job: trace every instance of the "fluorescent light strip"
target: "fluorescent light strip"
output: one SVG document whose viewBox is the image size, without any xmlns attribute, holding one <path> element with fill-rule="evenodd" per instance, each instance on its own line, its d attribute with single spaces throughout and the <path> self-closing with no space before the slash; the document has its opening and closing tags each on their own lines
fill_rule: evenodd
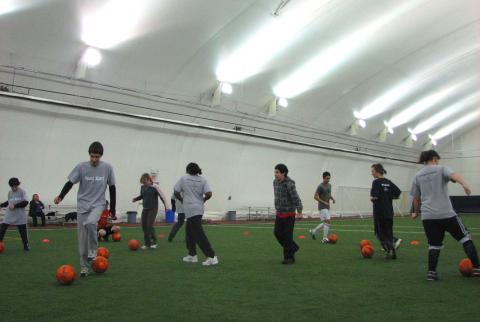
<svg viewBox="0 0 480 322">
<path fill-rule="evenodd" d="M 373 34 L 400 15 L 418 5 L 420 1 L 410 1 L 391 12 L 383 16 L 355 32 L 342 39 L 333 45 L 322 51 L 312 59 L 302 66 L 291 75 L 274 87 L 274 93 L 278 96 L 289 98 L 294 97 L 312 88 L 320 80 L 328 76 L 332 71 L 345 62 L 355 56 L 355 54 L 369 43 L 368 40 Z"/>
<path fill-rule="evenodd" d="M 409 80 L 398 84 L 374 100 L 359 111 L 355 111 L 354 114 L 355 118 L 369 119 L 383 113 L 391 108 L 396 103 L 409 94 L 420 87 L 420 84 L 431 78 L 440 72 L 454 61 L 464 57 L 480 49 L 480 42 L 459 51 L 440 62 L 438 62 L 424 70 L 416 74 Z"/>
<path fill-rule="evenodd" d="M 394 128 L 409 122 L 413 119 L 418 115 L 424 112 L 430 108 L 434 106 L 446 98 L 455 91 L 464 86 L 465 84 L 470 82 L 472 78 L 468 79 L 443 89 L 435 93 L 423 98 L 393 117 L 390 121 L 386 122 L 389 127 Z"/>
<path fill-rule="evenodd" d="M 469 107 L 474 104 L 477 103 L 480 98 L 480 93 L 475 93 L 457 102 L 426 120 L 417 125 L 411 132 L 413 134 L 419 134 L 429 130 L 433 128 L 440 123 L 445 120 Z"/>
<path fill-rule="evenodd" d="M 473 121 L 478 119 L 480 116 L 480 110 L 477 110 L 473 112 L 468 114 L 447 126 L 441 129 L 434 134 L 429 137 L 434 140 L 438 140 L 443 138 L 448 135 L 449 135 L 458 129 L 463 127 L 469 123 Z"/>
<path fill-rule="evenodd" d="M 297 34 L 315 19 L 319 14 L 319 10 L 330 1 L 324 0 L 305 0 L 295 7 L 293 3 L 283 10 L 281 15 L 277 17 L 270 17 L 269 22 L 264 25 L 242 45 L 217 66 L 216 75 L 218 80 L 224 82 L 236 83 L 248 78 L 260 72 L 265 65 L 275 56 L 294 42 L 298 36 Z M 292 6 L 292 10 L 287 10 Z"/>
<path fill-rule="evenodd" d="M 82 40 L 88 45 L 102 49 L 111 48 L 126 40 L 130 39 L 135 33 L 135 28 L 152 0 L 110 0 L 99 9 L 92 13 L 85 15 L 83 22 Z"/>
</svg>

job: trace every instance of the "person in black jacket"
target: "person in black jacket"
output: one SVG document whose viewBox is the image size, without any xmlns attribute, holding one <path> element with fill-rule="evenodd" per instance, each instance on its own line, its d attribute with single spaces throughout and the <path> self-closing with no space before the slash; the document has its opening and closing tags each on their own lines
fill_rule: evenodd
<svg viewBox="0 0 480 322">
<path fill-rule="evenodd" d="M 393 210 L 392 199 L 398 199 L 401 193 L 400 189 L 391 181 L 383 177 L 387 173 L 382 164 L 377 163 L 377 164 L 372 165 L 371 170 L 372 175 L 375 179 L 372 183 L 370 198 L 373 204 L 373 212 L 375 228 L 382 246 L 386 251 L 386 259 L 396 259 L 396 253 L 394 245 L 393 228 Z"/>
<path fill-rule="evenodd" d="M 37 216 L 41 218 L 42 226 L 45 226 L 45 215 L 43 211 L 44 207 L 44 204 L 40 201 L 39 196 L 38 194 L 33 194 L 32 199 L 29 204 L 29 216 L 32 217 L 33 224 L 34 228 L 38 226 L 37 220 Z"/>
</svg>

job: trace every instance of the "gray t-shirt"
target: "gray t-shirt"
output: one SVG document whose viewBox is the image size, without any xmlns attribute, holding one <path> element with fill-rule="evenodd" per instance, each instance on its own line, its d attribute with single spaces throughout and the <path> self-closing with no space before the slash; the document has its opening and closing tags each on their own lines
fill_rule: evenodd
<svg viewBox="0 0 480 322">
<path fill-rule="evenodd" d="M 327 205 L 322 202 L 318 202 L 318 208 L 319 210 L 324 209 L 330 209 L 329 203 L 331 196 L 331 184 L 326 184 L 322 182 L 317 188 L 316 193 L 318 193 L 320 199 L 328 203 L 328 205 Z"/>
<path fill-rule="evenodd" d="M 4 219 L 3 223 L 7 224 L 16 225 L 22 225 L 27 224 L 27 216 L 25 208 L 19 208 L 9 209 L 7 205 L 6 215 Z M 8 204 L 17 204 L 23 201 L 28 201 L 26 192 L 22 188 L 17 188 L 17 191 L 10 190 L 8 193 Z"/>
<path fill-rule="evenodd" d="M 204 177 L 196 175 L 186 175 L 181 177 L 174 187 L 174 190 L 183 194 L 183 206 L 186 218 L 189 218 L 198 215 L 203 215 L 204 211 L 204 203 L 203 198 L 205 193 L 212 191 L 207 181 Z"/>
<path fill-rule="evenodd" d="M 104 207 L 105 203 L 105 193 L 107 186 L 115 185 L 115 178 L 113 170 L 110 164 L 102 161 L 95 167 L 88 162 L 83 162 L 77 165 L 68 176 L 68 180 L 74 184 L 80 182 L 77 197 L 77 202 L 78 214 L 87 213 L 97 207 Z"/>
<path fill-rule="evenodd" d="M 413 181 L 410 193 L 411 197 L 417 197 L 421 198 L 421 216 L 422 220 L 429 219 L 442 219 L 456 216 L 451 203 L 448 192 L 447 185 L 450 179 L 449 177 L 453 172 L 450 168 L 442 165 L 427 165 L 416 174 Z"/>
</svg>

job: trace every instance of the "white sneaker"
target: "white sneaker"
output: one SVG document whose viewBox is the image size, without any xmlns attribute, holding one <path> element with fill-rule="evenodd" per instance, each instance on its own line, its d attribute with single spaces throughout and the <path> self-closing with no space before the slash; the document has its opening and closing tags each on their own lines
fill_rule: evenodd
<svg viewBox="0 0 480 322">
<path fill-rule="evenodd" d="M 214 258 L 209 257 L 201 264 L 204 266 L 210 266 L 217 265 L 219 262 L 217 256 L 212 257 Z"/>
<path fill-rule="evenodd" d="M 140 248 L 143 250 L 147 249 L 148 247 L 146 245 L 142 245 Z"/>
<path fill-rule="evenodd" d="M 89 275 L 89 268 L 87 267 L 82 267 L 80 272 L 80 276 L 83 277 L 85 277 Z"/>
<path fill-rule="evenodd" d="M 154 244 L 150 246 L 150 248 L 155 249 L 157 248 L 157 244 Z"/>
<path fill-rule="evenodd" d="M 403 240 L 400 238 L 395 242 L 394 248 L 395 246 L 395 249 L 398 249 Z"/>
<path fill-rule="evenodd" d="M 322 241 L 322 243 L 326 244 L 329 243 L 329 239 L 327 238 L 323 238 Z"/>
<path fill-rule="evenodd" d="M 193 263 L 197 263 L 198 261 L 197 255 L 194 256 L 188 255 L 184 257 L 183 256 L 183 261 L 186 262 Z"/>
</svg>

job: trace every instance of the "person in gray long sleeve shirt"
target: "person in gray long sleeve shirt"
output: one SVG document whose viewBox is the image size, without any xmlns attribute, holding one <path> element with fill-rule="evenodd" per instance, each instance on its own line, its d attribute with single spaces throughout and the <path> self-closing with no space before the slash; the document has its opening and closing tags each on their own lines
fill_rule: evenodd
<svg viewBox="0 0 480 322">
<path fill-rule="evenodd" d="M 299 246 L 293 241 L 293 233 L 295 221 L 296 211 L 301 215 L 303 208 L 301 200 L 296 190 L 295 183 L 288 175 L 288 168 L 283 164 L 277 164 L 274 171 L 275 179 L 273 183 L 274 191 L 274 198 L 276 213 L 276 218 L 274 230 L 274 234 L 282 248 L 283 246 L 284 259 L 281 264 L 291 264 L 295 263 L 295 259 L 294 254 L 299 250 Z"/>
<path fill-rule="evenodd" d="M 7 212 L 2 224 L 0 226 L 0 242 L 3 242 L 3 239 L 9 225 L 16 225 L 21 237 L 25 251 L 29 251 L 30 248 L 28 240 L 27 225 L 27 218 L 25 210 L 26 205 L 28 205 L 27 196 L 26 192 L 19 187 L 20 181 L 16 178 L 11 178 L 8 183 L 11 189 L 8 193 L 8 200 L 0 205 L 3 208 L 7 208 Z"/>
</svg>

